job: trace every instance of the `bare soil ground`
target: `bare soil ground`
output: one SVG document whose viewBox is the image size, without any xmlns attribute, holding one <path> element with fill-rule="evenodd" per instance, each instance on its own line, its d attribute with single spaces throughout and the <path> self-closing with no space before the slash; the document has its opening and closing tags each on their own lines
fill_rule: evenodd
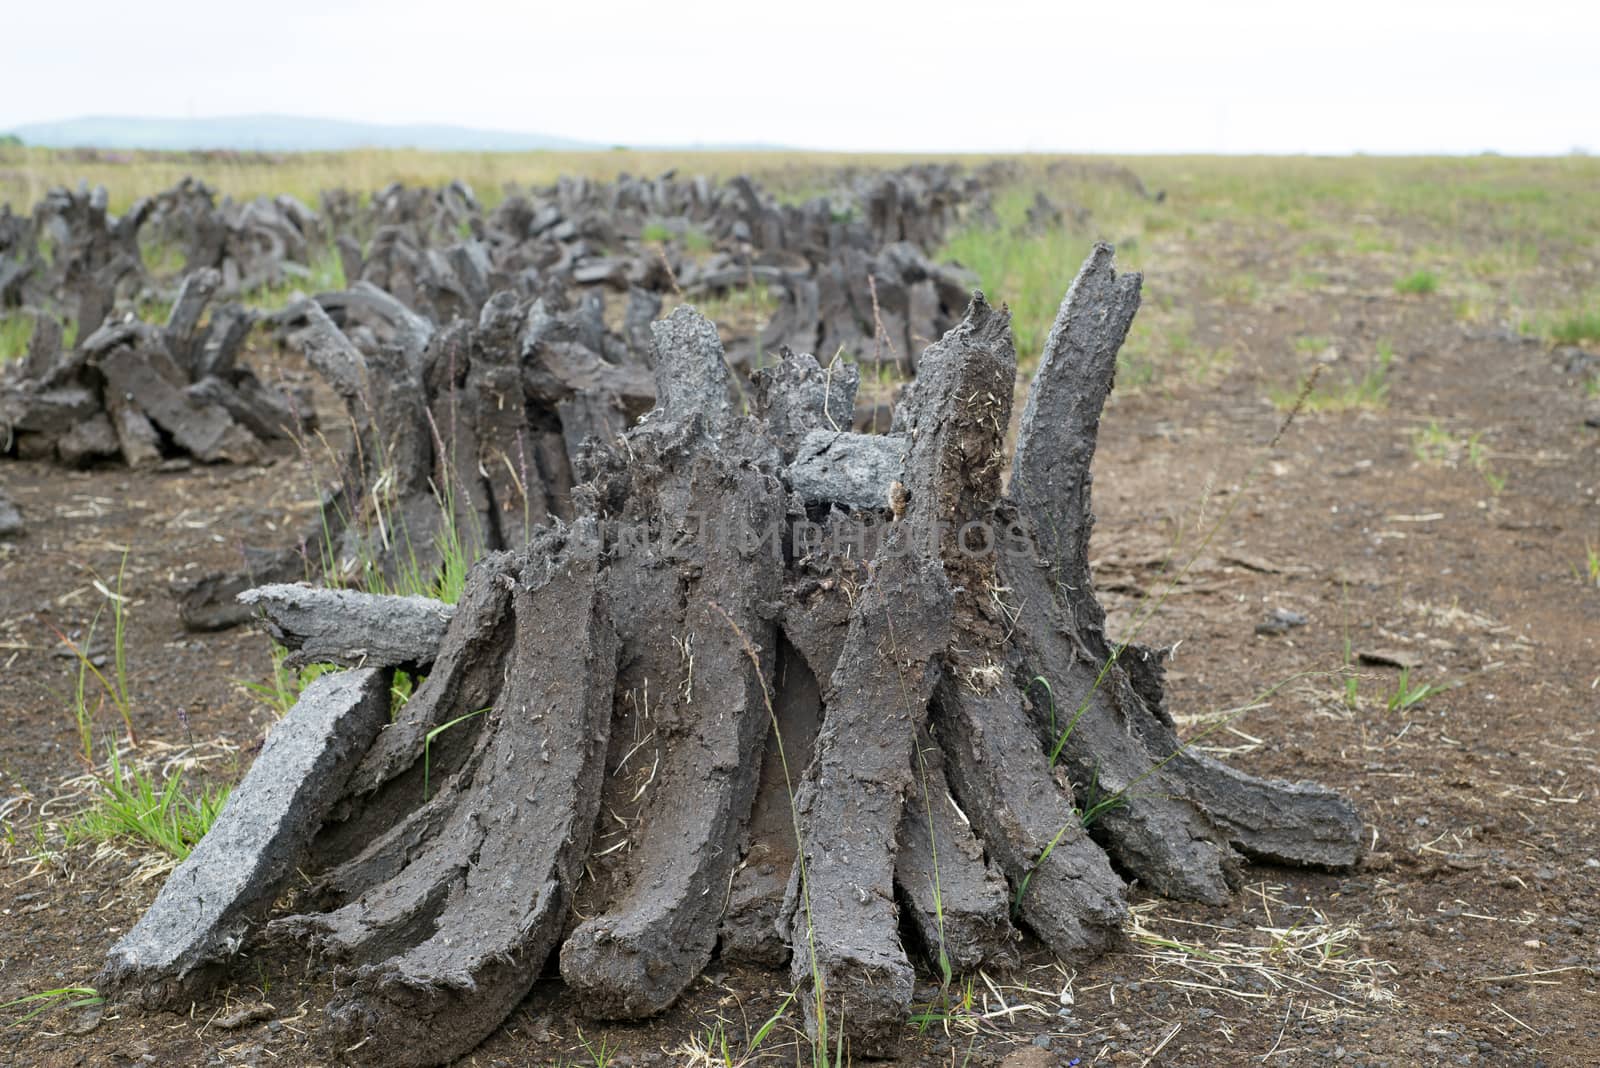
<svg viewBox="0 0 1600 1068">
<path fill-rule="evenodd" d="M 1594 403 L 1546 344 L 1455 315 L 1448 296 L 1397 294 L 1394 273 L 1374 258 L 1327 251 L 1318 287 L 1290 284 L 1305 263 L 1288 231 L 1240 232 L 1218 246 L 1214 227 L 1203 258 L 1173 234 L 1153 257 L 1150 285 L 1193 316 L 1194 342 L 1232 357 L 1212 374 L 1168 377 L 1113 398 L 1096 467 L 1097 583 L 1117 631 L 1170 589 L 1139 640 L 1178 645 L 1172 704 L 1193 737 L 1255 773 L 1319 780 L 1348 792 L 1370 825 L 1371 856 L 1361 870 L 1336 875 L 1255 866 L 1234 903 L 1219 909 L 1140 899 L 1124 947 L 1086 968 L 1067 970 L 1035 950 L 1016 974 L 984 976 L 942 994 L 929 976 L 926 1025 L 908 1036 L 902 1063 L 957 1065 L 1591 1065 L 1600 1061 L 1600 590 L 1583 571 L 1586 547 L 1600 541 L 1600 431 L 1584 423 Z M 311 498 L 311 477 L 295 457 L 259 469 L 197 468 L 152 475 L 7 463 L 0 477 L 29 520 L 27 536 L 0 547 L 0 794 L 11 835 L 0 871 L 0 1001 L 90 981 L 109 945 L 155 896 L 147 855 L 132 847 L 40 852 L 33 827 L 71 812 L 83 764 L 69 704 L 78 669 L 57 638 L 83 633 L 101 602 L 90 572 L 113 576 L 126 549 L 134 720 L 146 754 L 196 761 L 197 775 L 228 783 L 246 766 L 274 715 L 237 683 L 270 675 L 269 643 L 258 634 L 186 635 L 164 590 L 174 573 L 232 562 L 240 539 L 296 529 Z M 263 957 L 240 960 L 229 988 L 183 1015 L 62 1008 L 0 1031 L 0 1064 L 45 1065 L 338 1064 L 313 1038 L 327 985 L 312 963 Z M 474 1065 L 741 1064 L 751 1034 L 783 1004 L 788 974 L 713 969 L 664 1019 L 625 1028 L 589 1022 L 556 982 L 542 984 L 508 1026 L 461 1063 Z M 1361 378 L 1380 344 L 1393 352 L 1380 402 L 1346 411 L 1306 411 L 1272 448 L 1284 412 L 1270 401 L 1323 360 L 1320 389 Z M 1443 687 L 1408 707 L 1390 707 L 1400 673 L 1354 656 L 1383 650 L 1417 660 L 1408 684 Z M 809 1063 L 791 1011 L 757 1052 L 760 1063 Z M 1250 269 L 1251 293 L 1219 301 L 1214 280 L 1230 262 Z M 1277 635 L 1256 630 L 1278 608 L 1307 619 Z M 695 1060 L 721 1026 L 729 1055 Z"/>
</svg>

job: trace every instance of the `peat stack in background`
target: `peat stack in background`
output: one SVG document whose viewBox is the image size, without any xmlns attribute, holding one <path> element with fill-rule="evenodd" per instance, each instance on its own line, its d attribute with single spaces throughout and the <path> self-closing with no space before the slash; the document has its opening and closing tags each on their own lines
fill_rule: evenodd
<svg viewBox="0 0 1600 1068">
<path fill-rule="evenodd" d="M 1225 903 L 1247 858 L 1342 868 L 1360 854 L 1360 822 L 1349 804 L 1320 786 L 1260 780 L 1184 746 L 1164 703 L 1160 651 L 1110 646 L 1089 573 L 1090 463 L 1119 348 L 1138 304 L 1140 277 L 1114 273 L 1110 247 L 1098 246 L 1069 291 L 1032 384 L 1006 489 L 1006 440 L 1016 367 L 1008 316 L 975 296 L 962 322 L 926 351 L 887 437 L 837 430 L 857 382 L 796 355 L 763 374 L 753 415 L 734 415 L 715 327 L 686 308 L 655 326 L 657 406 L 616 443 L 594 449 L 569 521 L 541 529 L 521 552 L 491 554 L 474 567 L 457 606 L 291 587 L 260 589 L 250 597 L 303 658 L 361 665 L 317 680 L 279 725 L 214 826 L 136 927 L 114 945 L 97 988 L 149 1006 L 188 1006 L 245 943 L 312 948 L 336 970 L 338 992 L 325 1010 L 328 1037 L 346 1057 L 372 1064 L 441 1064 L 470 1050 L 514 1010 L 551 958 L 596 1016 L 638 1018 L 667 1008 L 717 952 L 789 962 L 812 1036 L 840 1027 L 853 1057 L 893 1056 L 910 1012 L 914 957 L 945 961 L 958 973 L 1012 953 L 1016 923 L 1068 961 L 1102 953 L 1125 919 L 1125 878 L 1176 898 Z M 387 726 L 389 671 L 402 666 L 428 676 Z"/>
<path fill-rule="evenodd" d="M 607 329 L 599 300 L 568 308 L 559 289 L 545 298 L 525 299 L 507 290 L 487 299 L 473 319 L 435 323 L 369 282 L 299 303 L 278 316 L 279 327 L 343 400 L 353 438 L 316 516 L 293 544 L 246 548 L 244 568 L 183 581 L 175 588 L 181 618 L 191 629 L 210 630 L 242 623 L 250 614 L 236 596 L 250 586 L 312 578 L 359 584 L 372 579 L 427 587 L 450 560 L 472 560 L 486 551 L 523 548 L 536 528 L 573 516 L 572 494 L 589 440 L 612 441 L 656 400 L 646 343 L 660 301 L 641 291 L 630 302 L 624 336 Z"/>
<path fill-rule="evenodd" d="M 514 194 L 489 213 L 460 181 L 436 190 L 390 186 L 361 207 L 351 197 L 329 193 L 321 217 L 289 195 L 235 203 L 189 178 L 113 217 L 105 189 L 52 190 L 28 217 L 0 211 L 0 307 L 30 311 L 38 326 L 27 362 L 7 377 L 0 409 L 0 452 L 80 464 L 118 455 L 136 467 L 173 454 L 211 461 L 251 459 L 281 431 L 284 399 L 234 364 L 255 317 L 227 303 L 204 321 L 208 303 L 308 277 L 315 244 L 334 241 L 352 292 L 382 291 L 414 315 L 443 327 L 458 319 L 476 323 L 496 293 L 578 307 L 589 349 L 608 357 L 603 303 L 608 289 L 628 295 L 625 344 L 635 352 L 649 348 L 644 327 L 668 293 L 701 299 L 762 285 L 771 289 L 779 310 L 761 334 L 733 339 L 732 361 L 753 366 L 786 348 L 911 367 L 911 354 L 958 320 L 971 277 L 926 255 L 969 204 L 987 202 L 984 181 L 947 167 L 921 166 L 861 180 L 847 196 L 783 205 L 750 180 L 619 179 L 615 184 L 568 178 L 547 189 Z M 141 238 L 181 256 L 185 272 L 175 280 L 155 277 L 142 259 Z M 166 327 L 136 323 L 128 306 L 154 298 L 174 302 Z M 64 345 L 60 321 L 76 321 L 76 343 Z M 118 385 L 106 394 L 102 361 Z"/>
<path fill-rule="evenodd" d="M 187 176 L 171 189 L 155 196 L 144 227 L 147 237 L 180 253 L 186 272 L 209 268 L 220 272 L 220 294 L 232 296 L 309 277 L 314 246 L 327 239 L 322 220 L 307 206 L 288 193 L 238 202 L 226 197 L 219 204 L 213 191 L 204 183 Z"/>
<path fill-rule="evenodd" d="M 514 190 L 495 209 L 483 213 L 471 190 L 459 181 L 439 190 L 390 186 L 361 208 L 339 194 L 325 195 L 323 214 L 336 234 L 347 282 L 369 282 L 441 324 L 454 316 L 474 318 L 489 294 L 510 289 L 527 296 L 563 290 L 674 293 L 694 300 L 757 287 L 768 288 L 778 309 L 761 335 L 733 339 L 727 354 L 734 367 L 755 366 L 783 347 L 830 356 L 841 350 L 858 361 L 895 363 L 910 372 L 913 355 L 959 320 L 973 279 L 965 271 L 928 258 L 970 207 L 988 204 L 986 180 L 938 165 L 921 165 L 862 179 L 836 197 L 815 197 L 801 204 L 783 204 L 745 175 L 720 184 L 704 179 L 622 177 L 611 184 L 570 177 L 542 189 Z"/>
<path fill-rule="evenodd" d="M 286 438 L 308 426 L 312 415 L 308 402 L 265 384 L 237 358 L 255 319 L 253 313 L 231 303 L 207 312 L 222 279 L 216 270 L 200 270 L 186 276 L 164 326 L 129 319 L 102 325 L 70 347 L 64 344 L 61 326 L 47 314 L 37 317 L 28 353 L 0 384 L 0 455 L 56 460 L 73 467 L 116 456 L 134 468 L 153 467 L 169 456 L 191 457 L 202 462 L 248 462 L 260 459 L 265 443 Z"/>
<path fill-rule="evenodd" d="M 130 295 L 144 285 L 145 272 L 137 238 L 152 206 L 149 199 L 141 199 L 120 217 L 108 213 L 109 197 L 103 186 L 91 190 L 82 183 L 77 190 L 53 189 L 34 211 L 33 239 L 37 242 L 48 240 L 53 250 L 47 267 L 41 258 L 34 261 L 42 269 L 42 294 L 77 318 L 80 337 L 87 337 L 105 321 L 120 294 Z"/>
</svg>

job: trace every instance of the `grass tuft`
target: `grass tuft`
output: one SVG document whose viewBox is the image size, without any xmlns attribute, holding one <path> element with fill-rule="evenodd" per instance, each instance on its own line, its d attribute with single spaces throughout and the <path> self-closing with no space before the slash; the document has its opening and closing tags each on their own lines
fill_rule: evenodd
<svg viewBox="0 0 1600 1068">
<path fill-rule="evenodd" d="M 304 276 L 288 275 L 277 283 L 261 286 L 245 296 L 252 307 L 268 312 L 281 310 L 301 296 L 344 289 L 347 285 L 342 260 L 335 246 L 329 244 L 313 250 L 307 272 Z"/>
<path fill-rule="evenodd" d="M 97 794 L 86 809 L 62 824 L 63 839 L 69 847 L 85 841 L 98 842 L 129 840 L 154 847 L 181 862 L 211 827 L 226 800 L 229 789 L 206 786 L 197 793 L 185 792 L 182 768 L 175 768 L 159 784 L 153 772 L 133 766 L 125 767 L 115 746 L 108 746 L 108 759 L 105 773 L 97 778 Z"/>
<path fill-rule="evenodd" d="M 1434 420 L 1425 428 L 1419 428 L 1412 434 L 1412 451 L 1419 461 L 1428 466 L 1439 467 L 1458 467 L 1464 464 L 1479 474 L 1493 494 L 1497 495 L 1505 489 L 1507 477 L 1492 470 L 1489 462 L 1490 452 L 1482 441 L 1482 432 L 1476 432 L 1459 439 Z"/>
<path fill-rule="evenodd" d="M 1396 281 L 1395 286 L 1396 291 L 1402 294 L 1413 295 L 1427 295 L 1437 292 L 1439 285 L 1439 279 L 1433 272 L 1426 270 L 1419 270 Z"/>
<path fill-rule="evenodd" d="M 1439 692 L 1443 688 L 1429 684 L 1420 684 L 1412 686 L 1410 676 L 1410 668 L 1401 669 L 1396 689 L 1388 698 L 1386 704 L 1390 712 L 1406 710 L 1420 703 L 1427 698 Z"/>
<path fill-rule="evenodd" d="M 13 1026 L 28 1023 L 43 1014 L 57 1008 L 73 1009 L 102 1004 L 105 999 L 92 987 L 72 986 L 53 989 L 25 996 L 0 1004 L 0 1013 L 17 1012 L 22 1013 L 10 1022 Z"/>
<path fill-rule="evenodd" d="M 683 1068 L 742 1068 L 766 1059 L 758 1053 L 795 1000 L 795 993 L 789 992 L 772 1015 L 759 1026 L 755 1033 L 748 1035 L 742 1052 L 737 1052 L 728 1035 L 728 1021 L 720 1017 L 667 1053 Z"/>
<path fill-rule="evenodd" d="M 1584 564 L 1584 570 L 1587 575 L 1588 583 L 1600 588 L 1600 545 L 1588 542 L 1585 547 L 1586 553 Z"/>
<path fill-rule="evenodd" d="M 1567 344 L 1576 344 L 1586 341 L 1600 341 L 1600 308 L 1572 313 L 1558 319 L 1550 326 L 1550 337 L 1557 342 Z"/>
<path fill-rule="evenodd" d="M 25 355 L 33 332 L 34 324 L 30 316 L 20 312 L 14 312 L 0 317 L 0 366 Z"/>
<path fill-rule="evenodd" d="M 81 646 L 59 630 L 58 635 L 78 662 L 79 670 L 77 675 L 72 708 L 78 732 L 82 758 L 86 764 L 93 764 L 93 725 L 99 713 L 108 701 L 121 717 L 130 747 L 138 748 L 139 742 L 132 720 L 132 700 L 129 682 L 125 639 L 129 600 L 122 592 L 127 559 L 126 552 L 120 563 L 113 589 L 96 575 L 90 584 L 106 599 L 91 621 Z M 113 630 L 112 673 L 108 678 L 92 653 L 94 636 L 107 605 L 111 609 Z M 92 709 L 89 704 L 90 678 L 98 685 L 97 699 Z"/>
<path fill-rule="evenodd" d="M 1387 342 L 1379 342 L 1377 356 L 1371 367 L 1358 378 L 1348 377 L 1328 383 L 1321 374 L 1309 390 L 1303 388 L 1293 392 L 1279 389 L 1269 390 L 1269 397 L 1280 410 L 1293 410 L 1297 404 L 1306 411 L 1335 413 L 1359 410 L 1374 410 L 1386 407 L 1389 399 L 1389 375 L 1395 353 Z"/>
</svg>

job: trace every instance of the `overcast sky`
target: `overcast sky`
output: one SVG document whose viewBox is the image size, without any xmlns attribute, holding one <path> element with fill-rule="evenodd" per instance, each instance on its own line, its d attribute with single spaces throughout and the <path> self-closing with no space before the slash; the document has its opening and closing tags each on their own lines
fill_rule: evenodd
<svg viewBox="0 0 1600 1068">
<path fill-rule="evenodd" d="M 570 0 L 554 5 L 476 0 L 283 0 L 270 4 L 96 0 L 59 4 L 22 0 L 7 6 L 0 76 L 0 127 L 87 115 L 211 116 L 265 112 L 398 123 L 439 122 L 628 144 L 763 143 L 844 150 L 1150 152 L 1447 152 L 1564 153 L 1577 146 L 1600 152 L 1600 2 L 1577 0 L 1454 0 L 1448 3 L 1179 0 L 1007 3 L 814 2 Z"/>
</svg>

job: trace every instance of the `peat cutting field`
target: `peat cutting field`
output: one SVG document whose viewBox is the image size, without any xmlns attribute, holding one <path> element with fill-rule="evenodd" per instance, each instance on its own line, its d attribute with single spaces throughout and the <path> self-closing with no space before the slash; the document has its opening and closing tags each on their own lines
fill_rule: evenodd
<svg viewBox="0 0 1600 1068">
<path fill-rule="evenodd" d="M 1600 1045 L 1600 161 L 1568 159 L 904 158 L 699 154 L 203 156 L 0 150 L 0 874 L 0 1063 L 47 1066 L 404 1063 L 592 1066 L 897 1063 L 937 1065 L 1594 1065 Z M 661 573 L 616 550 L 603 520 L 669 536 L 709 513 L 845 535 L 867 560 L 730 558 L 716 545 Z M 400 641 L 394 601 L 350 633 L 308 637 L 305 614 L 257 627 L 234 595 L 268 581 L 416 596 L 432 632 Z M 891 556 L 916 523 L 968 518 L 977 509 L 1033 522 L 1024 557 L 985 564 L 940 547 Z M 194 955 L 176 964 L 130 934 L 191 849 L 164 899 Z M 235 789 L 271 828 L 240 818 L 234 853 L 201 836 Z M 322 700 L 322 741 L 284 741 Z M 1087 545 L 1086 483 L 1068 476 L 1092 454 L 1094 523 Z M 1096 439 L 1097 368 L 1116 377 Z M 1292 794 L 1253 778 L 1321 784 Z"/>
</svg>

